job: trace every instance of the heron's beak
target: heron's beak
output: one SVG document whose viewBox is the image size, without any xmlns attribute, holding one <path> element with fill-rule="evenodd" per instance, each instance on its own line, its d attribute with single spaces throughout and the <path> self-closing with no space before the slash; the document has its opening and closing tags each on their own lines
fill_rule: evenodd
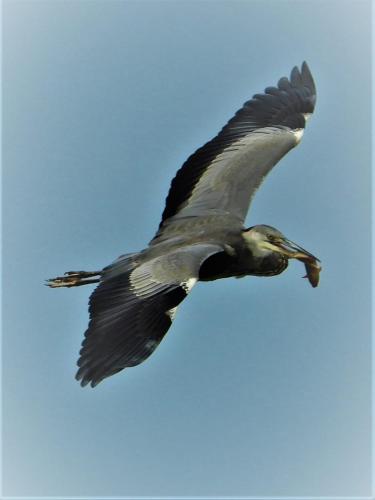
<svg viewBox="0 0 375 500">
<path fill-rule="evenodd" d="M 272 246 L 278 251 L 283 254 L 288 258 L 293 258 L 299 260 L 303 262 L 307 273 L 305 277 L 309 279 L 310 284 L 314 287 L 318 286 L 320 272 L 322 268 L 319 259 L 306 250 L 301 247 L 295 243 L 285 238 L 281 238 L 278 240 L 272 242 Z"/>
<path fill-rule="evenodd" d="M 309 259 L 318 260 L 316 257 L 295 243 L 287 239 L 280 239 L 279 240 L 272 242 L 277 246 L 279 251 L 289 258 L 294 258 L 304 260 Z"/>
</svg>

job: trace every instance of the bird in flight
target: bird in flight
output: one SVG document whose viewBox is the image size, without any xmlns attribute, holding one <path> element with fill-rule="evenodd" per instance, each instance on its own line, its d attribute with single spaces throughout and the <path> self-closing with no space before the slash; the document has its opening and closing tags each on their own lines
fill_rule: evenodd
<svg viewBox="0 0 375 500">
<path fill-rule="evenodd" d="M 222 129 L 217 136 L 200 148 L 187 159 L 172 181 L 158 230 L 146 249 L 139 252 L 125 254 L 100 271 L 72 271 L 46 282 L 51 287 L 70 287 L 99 283 L 89 299 L 90 321 L 81 347 L 76 378 L 84 386 L 90 383 L 93 387 L 106 378 L 126 368 L 140 364 L 153 353 L 172 324 L 177 308 L 198 281 L 210 281 L 226 277 L 271 276 L 279 274 L 287 268 L 289 259 L 297 259 L 305 264 L 307 278 L 313 287 L 317 287 L 321 268 L 318 258 L 288 239 L 278 230 L 266 224 L 244 228 L 244 221 L 254 194 L 267 174 L 280 159 L 300 142 L 308 119 L 313 112 L 316 100 L 316 89 L 308 66 L 305 61 L 300 68 L 294 67 L 289 78 L 281 77 L 276 87 L 267 87 L 263 94 L 255 94 Z"/>
</svg>

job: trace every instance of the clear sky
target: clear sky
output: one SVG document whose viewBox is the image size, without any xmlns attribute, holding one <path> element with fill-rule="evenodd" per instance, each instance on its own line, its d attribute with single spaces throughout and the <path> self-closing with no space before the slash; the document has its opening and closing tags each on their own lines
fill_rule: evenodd
<svg viewBox="0 0 375 500">
<path fill-rule="evenodd" d="M 359 496 L 370 495 L 370 213 L 370 1 L 126 2 L 114 1 L 4 2 L 3 102 L 4 266 L 3 404 L 4 494 L 34 496 L 211 496 Z M 244 102 L 304 61 L 308 61 L 318 89 L 317 106 L 300 146 L 286 156 L 258 191 L 246 224 L 268 223 L 322 259 L 321 285 L 315 290 L 302 278 L 304 267 L 296 261 L 280 277 L 231 279 L 198 285 L 180 308 L 170 332 L 149 361 L 106 380 L 95 389 L 82 389 L 74 379 L 79 348 L 88 319 L 87 303 L 92 287 L 51 291 L 42 281 L 68 270 L 97 270 L 123 253 L 143 249 L 156 230 L 171 179 L 186 157 L 215 134 Z"/>
</svg>

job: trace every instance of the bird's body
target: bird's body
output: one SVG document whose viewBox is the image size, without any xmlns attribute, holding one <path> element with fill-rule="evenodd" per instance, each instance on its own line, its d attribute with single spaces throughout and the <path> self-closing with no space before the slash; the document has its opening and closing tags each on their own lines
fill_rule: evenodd
<svg viewBox="0 0 375 500">
<path fill-rule="evenodd" d="M 125 368 L 139 364 L 153 352 L 164 336 L 171 324 L 178 306 L 198 281 L 210 281 L 226 277 L 269 276 L 279 274 L 286 269 L 290 257 L 304 262 L 310 283 L 314 286 L 318 284 L 320 265 L 313 255 L 285 238 L 278 230 L 266 225 L 260 225 L 244 229 L 244 222 L 252 197 L 266 175 L 283 156 L 300 142 L 307 119 L 313 111 L 316 99 L 314 82 L 307 66 L 304 62 L 301 70 L 293 69 L 290 80 L 283 78 L 279 80 L 278 87 L 268 87 L 264 94 L 256 94 L 227 124 L 218 135 L 188 158 L 172 182 L 158 232 L 144 251 L 120 256 L 114 263 L 97 272 L 72 272 L 48 281 L 51 287 L 68 287 L 100 282 L 90 298 L 90 321 L 82 346 L 77 377 L 83 386 L 90 382 L 93 387 L 103 379 Z"/>
</svg>

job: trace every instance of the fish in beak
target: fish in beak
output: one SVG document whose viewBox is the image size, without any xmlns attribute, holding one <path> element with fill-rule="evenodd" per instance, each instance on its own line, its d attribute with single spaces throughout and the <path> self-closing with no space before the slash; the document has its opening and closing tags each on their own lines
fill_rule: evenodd
<svg viewBox="0 0 375 500">
<path fill-rule="evenodd" d="M 293 258 L 298 260 L 304 263 L 306 271 L 306 276 L 303 277 L 308 279 L 312 287 L 317 287 L 319 282 L 320 272 L 322 268 L 319 259 L 298 245 L 291 241 L 285 238 L 281 238 L 279 239 L 274 239 L 272 243 L 275 249 L 283 254 L 288 258 Z"/>
</svg>

